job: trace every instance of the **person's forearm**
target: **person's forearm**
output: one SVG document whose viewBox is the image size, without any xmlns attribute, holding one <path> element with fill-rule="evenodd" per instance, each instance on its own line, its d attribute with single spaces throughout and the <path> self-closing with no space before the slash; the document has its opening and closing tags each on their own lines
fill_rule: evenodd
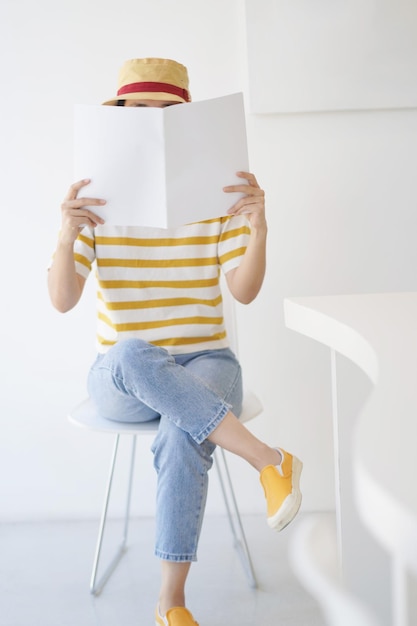
<svg viewBox="0 0 417 626">
<path fill-rule="evenodd" d="M 84 279 L 76 273 L 73 251 L 73 244 L 60 241 L 57 247 L 52 265 L 48 273 L 48 288 L 51 301 L 54 307 L 61 312 L 66 312 L 73 308 L 78 302 L 82 294 Z"/>
<path fill-rule="evenodd" d="M 265 192 L 259 185 L 254 174 L 246 172 L 237 172 L 237 176 L 245 180 L 245 184 L 229 185 L 222 189 L 227 193 L 237 192 L 244 195 L 227 211 L 231 215 L 246 215 L 250 225 L 250 236 L 247 248 L 239 266 L 227 273 L 226 278 L 229 289 L 236 300 L 244 304 L 248 304 L 254 300 L 259 292 L 263 282 L 266 266 L 266 249 L 267 223 L 265 217 Z"/>
<path fill-rule="evenodd" d="M 252 229 L 248 245 L 246 251 L 240 264 L 237 268 L 228 273 L 227 280 L 229 288 L 233 296 L 240 302 L 244 304 L 248 304 L 254 300 L 260 291 L 264 278 L 266 266 L 266 245 L 267 227 L 265 222 L 263 227 L 259 229 Z"/>
<path fill-rule="evenodd" d="M 59 312 L 66 312 L 73 308 L 79 301 L 85 284 L 85 279 L 76 272 L 74 257 L 74 243 L 80 231 L 86 226 L 94 228 L 99 224 L 103 224 L 104 220 L 92 212 L 87 206 L 97 206 L 105 204 L 105 200 L 87 197 L 78 198 L 78 193 L 90 183 L 90 179 L 84 179 L 71 185 L 65 198 L 61 205 L 62 221 L 59 239 L 53 262 L 48 274 L 48 286 L 50 298 L 53 305 Z"/>
</svg>

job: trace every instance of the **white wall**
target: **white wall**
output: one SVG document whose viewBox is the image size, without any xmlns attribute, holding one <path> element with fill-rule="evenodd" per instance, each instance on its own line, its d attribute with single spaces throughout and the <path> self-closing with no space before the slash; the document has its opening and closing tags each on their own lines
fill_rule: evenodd
<svg viewBox="0 0 417 626">
<path fill-rule="evenodd" d="M 97 103 L 113 94 L 118 70 L 125 59 L 140 56 L 170 56 L 188 65 L 193 96 L 196 100 L 244 90 L 248 102 L 244 9 L 242 1 L 165 0 L 105 2 L 8 0 L 0 5 L 1 100 L 2 104 L 0 162 L 3 235 L 0 248 L 2 273 L 1 358 L 0 520 L 91 517 L 98 515 L 111 441 L 105 436 L 83 432 L 67 424 L 66 411 L 85 396 L 85 377 L 94 354 L 94 292 L 92 280 L 79 307 L 64 316 L 51 309 L 46 290 L 46 269 L 59 226 L 59 205 L 72 179 L 72 108 L 74 103 Z M 325 349 L 284 329 L 282 303 L 284 296 L 415 289 L 416 248 L 414 244 L 416 183 L 413 169 L 417 154 L 417 111 L 252 116 L 247 107 L 251 167 L 267 192 L 270 233 L 267 278 L 261 296 L 249 307 L 238 307 L 241 356 L 246 376 L 263 400 L 266 412 L 250 426 L 257 436 L 296 451 L 305 461 L 304 509 L 317 510 L 333 507 L 329 358 Z M 256 474 L 239 459 L 232 461 L 241 506 L 244 511 L 263 511 L 263 499 Z M 139 445 L 139 465 L 147 474 L 139 479 L 134 511 L 153 512 L 154 480 L 148 440 Z M 211 511 L 222 510 L 215 476 L 208 505 Z"/>
</svg>

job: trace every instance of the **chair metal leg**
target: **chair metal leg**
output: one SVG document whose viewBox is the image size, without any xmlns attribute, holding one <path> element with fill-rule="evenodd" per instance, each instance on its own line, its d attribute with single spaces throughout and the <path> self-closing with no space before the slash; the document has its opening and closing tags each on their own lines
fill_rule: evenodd
<svg viewBox="0 0 417 626">
<path fill-rule="evenodd" d="M 106 490 L 104 504 L 100 524 L 90 584 L 90 592 L 94 595 L 99 595 L 121 559 L 127 548 L 126 547 L 130 514 L 130 508 L 136 448 L 136 435 L 132 435 L 132 441 L 131 458 L 128 482 L 128 487 L 125 512 L 124 528 L 121 542 L 115 554 L 99 580 L 97 582 L 97 576 L 100 559 L 104 533 L 106 525 L 108 508 L 111 494 L 112 484 L 119 446 L 120 434 L 117 434 L 115 438 Z"/>
<path fill-rule="evenodd" d="M 250 587 L 254 588 L 258 587 L 253 565 L 239 511 L 226 458 L 225 451 L 221 448 L 216 448 L 214 453 L 219 480 L 225 503 L 227 513 L 234 541 L 234 545 L 241 560 L 243 568 L 248 580 Z"/>
</svg>

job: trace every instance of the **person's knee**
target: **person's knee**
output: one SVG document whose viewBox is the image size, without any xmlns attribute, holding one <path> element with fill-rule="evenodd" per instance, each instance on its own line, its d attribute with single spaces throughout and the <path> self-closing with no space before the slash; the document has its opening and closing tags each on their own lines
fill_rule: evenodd
<svg viewBox="0 0 417 626">
<path fill-rule="evenodd" d="M 164 349 L 137 338 L 131 338 L 120 341 L 112 347 L 108 354 L 111 359 L 120 363 L 126 363 L 130 362 L 137 363 L 146 364 L 147 361 L 154 361 L 160 359 L 169 359 L 169 354 Z"/>
<path fill-rule="evenodd" d="M 125 339 L 116 343 L 110 350 L 113 355 L 128 355 L 133 353 L 142 352 L 154 347 L 150 344 L 142 339 L 134 338 L 128 338 L 130 339 Z"/>
</svg>

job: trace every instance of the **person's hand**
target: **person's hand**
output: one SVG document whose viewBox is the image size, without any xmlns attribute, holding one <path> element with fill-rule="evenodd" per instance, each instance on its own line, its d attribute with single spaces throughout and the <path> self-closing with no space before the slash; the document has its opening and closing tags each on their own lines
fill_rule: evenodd
<svg viewBox="0 0 417 626">
<path fill-rule="evenodd" d="M 89 179 L 84 179 L 71 185 L 65 198 L 61 205 L 61 210 L 62 222 L 60 239 L 67 243 L 73 243 L 77 237 L 81 229 L 86 226 L 94 228 L 99 224 L 103 224 L 104 220 L 85 207 L 88 206 L 102 206 L 107 202 L 102 199 L 83 197 L 79 198 L 78 194 L 80 190 L 91 182 Z"/>
<path fill-rule="evenodd" d="M 247 183 L 242 182 L 242 184 L 227 186 L 222 189 L 227 193 L 238 192 L 245 194 L 242 198 L 235 203 L 228 211 L 228 215 L 238 215 L 245 214 L 250 222 L 251 226 L 256 229 L 266 227 L 265 208 L 265 192 L 259 185 L 254 174 L 246 172 L 237 172 L 237 176 L 241 178 L 246 179 Z"/>
</svg>

